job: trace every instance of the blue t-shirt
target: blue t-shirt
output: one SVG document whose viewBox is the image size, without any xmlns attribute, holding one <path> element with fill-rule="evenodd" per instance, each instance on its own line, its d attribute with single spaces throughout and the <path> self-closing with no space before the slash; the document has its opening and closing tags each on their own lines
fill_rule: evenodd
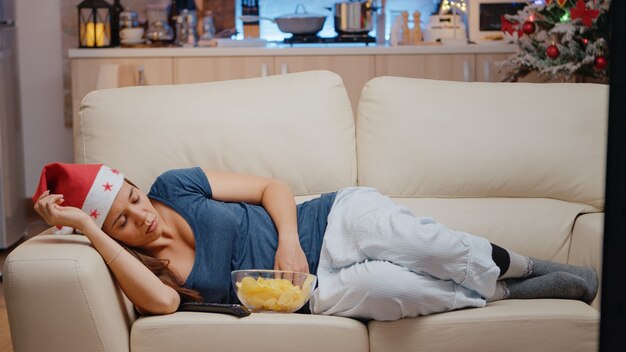
<svg viewBox="0 0 626 352">
<path fill-rule="evenodd" d="M 148 197 L 158 201 L 170 207 L 185 219 L 193 231 L 195 240 L 195 258 L 192 270 L 184 286 L 199 291 L 206 302 L 227 303 L 238 303 L 231 281 L 231 271 L 245 269 L 273 269 L 278 239 L 277 231 L 273 222 L 263 207 L 244 203 L 230 203 L 213 200 L 211 186 L 203 170 L 197 167 L 186 169 L 170 170 L 160 175 L 151 187 Z M 323 238 L 327 223 L 327 218 L 335 198 L 336 192 L 324 194 L 318 198 L 297 205 L 297 220 L 300 243 L 307 258 L 311 273 L 316 273 Z"/>
</svg>

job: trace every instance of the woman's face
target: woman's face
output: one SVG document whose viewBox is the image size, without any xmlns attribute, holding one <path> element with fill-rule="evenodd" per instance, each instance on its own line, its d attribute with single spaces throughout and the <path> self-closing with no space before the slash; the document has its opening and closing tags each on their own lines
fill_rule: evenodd
<svg viewBox="0 0 626 352">
<path fill-rule="evenodd" d="M 115 199 L 102 227 L 103 231 L 113 238 L 131 247 L 141 247 L 153 242 L 161 236 L 162 232 L 162 228 L 160 225 L 160 219 L 156 210 L 145 193 L 125 181 Z"/>
</svg>

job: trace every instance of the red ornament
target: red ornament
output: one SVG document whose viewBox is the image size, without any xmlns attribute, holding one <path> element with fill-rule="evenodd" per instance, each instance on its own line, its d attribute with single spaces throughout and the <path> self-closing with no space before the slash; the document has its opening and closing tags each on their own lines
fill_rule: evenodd
<svg viewBox="0 0 626 352">
<path fill-rule="evenodd" d="M 557 46 L 554 43 L 546 48 L 546 54 L 550 59 L 554 60 L 558 58 L 560 54 L 560 53 Z"/>
<path fill-rule="evenodd" d="M 594 19 L 596 19 L 599 15 L 600 11 L 596 9 L 589 9 L 587 8 L 584 0 L 578 0 L 575 6 L 570 9 L 570 15 L 573 20 L 581 18 L 583 25 L 587 27 L 591 27 Z"/>
<path fill-rule="evenodd" d="M 595 66 L 596 70 L 600 70 L 600 71 L 605 69 L 607 65 L 607 61 L 605 57 L 601 56 L 599 56 L 595 58 L 594 63 L 594 68 Z"/>
<path fill-rule="evenodd" d="M 564 7 L 566 4 L 568 0 L 556 0 L 556 1 L 559 6 L 559 7 L 564 8 Z"/>
<path fill-rule="evenodd" d="M 536 27 L 534 22 L 529 21 L 525 21 L 522 26 L 522 30 L 525 34 L 530 35 L 535 33 Z"/>
<path fill-rule="evenodd" d="M 501 30 L 506 33 L 507 33 L 512 36 L 513 36 L 514 32 L 518 34 L 518 38 L 522 36 L 523 32 L 519 27 L 518 28 L 519 23 L 510 21 L 505 18 L 503 14 L 501 17 Z"/>
</svg>

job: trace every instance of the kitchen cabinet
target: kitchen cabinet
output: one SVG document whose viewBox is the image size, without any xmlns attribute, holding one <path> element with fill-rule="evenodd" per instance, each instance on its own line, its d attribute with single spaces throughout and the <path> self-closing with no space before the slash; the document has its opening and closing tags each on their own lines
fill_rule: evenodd
<svg viewBox="0 0 626 352">
<path fill-rule="evenodd" d="M 174 84 L 196 83 L 227 80 L 259 77 L 268 76 L 274 74 L 274 58 L 270 56 L 249 57 L 251 56 L 240 56 L 238 57 L 182 57 L 173 59 L 173 66 Z"/>
<path fill-rule="evenodd" d="M 504 73 L 500 71 L 497 62 L 505 60 L 513 54 L 511 52 L 506 54 L 476 54 L 476 81 L 485 82 L 502 82 L 505 77 Z M 524 77 L 519 79 L 518 82 L 535 83 L 564 82 L 563 79 L 551 80 L 547 80 L 539 76 L 537 72 L 532 72 Z M 574 83 L 574 79 L 566 80 L 565 81 Z"/>
<path fill-rule="evenodd" d="M 108 77 L 106 88 L 110 88 L 115 86 L 120 87 L 138 85 L 140 78 L 140 68 L 143 67 L 143 84 L 150 85 L 158 85 L 173 84 L 172 65 L 172 58 L 87 58 L 71 60 L 72 99 L 73 115 L 75 119 L 82 100 L 89 92 L 98 88 L 98 78 L 102 69 L 108 65 L 112 65 L 117 68 L 117 77 Z"/>
<path fill-rule="evenodd" d="M 395 76 L 417 78 L 459 81 L 465 81 L 470 82 L 475 80 L 475 54 L 408 54 L 406 55 L 375 55 L 375 68 L 376 76 Z"/>
<path fill-rule="evenodd" d="M 284 74 L 303 71 L 314 70 L 328 70 L 339 74 L 342 78 L 348 94 L 355 116 L 357 109 L 361 91 L 366 82 L 375 77 L 375 70 L 374 57 L 370 55 L 344 55 L 328 56 L 278 56 L 274 57 L 275 63 L 274 71 L 278 74 Z"/>
<path fill-rule="evenodd" d="M 497 62 L 502 61 L 507 59 L 511 54 L 477 54 L 475 66 L 476 70 L 475 80 L 481 82 L 500 82 L 504 79 L 505 75 L 504 73 L 500 72 Z"/>
<path fill-rule="evenodd" d="M 483 48 L 466 46 L 455 48 L 419 46 L 379 47 L 339 47 L 231 48 L 166 48 L 126 49 L 122 48 L 90 50 L 80 49 L 70 49 L 73 111 L 75 117 L 83 97 L 92 90 L 96 89 L 99 71 L 107 64 L 117 65 L 118 69 L 115 85 L 120 87 L 138 84 L 138 70 L 141 65 L 144 69 L 145 85 L 196 83 L 260 77 L 312 70 L 327 70 L 335 72 L 342 77 L 355 115 L 363 86 L 371 79 L 378 76 L 394 76 L 457 81 L 482 81 L 499 82 L 503 77 L 494 63 L 507 58 L 515 48 Z M 532 75 L 521 80 L 527 82 L 542 81 Z"/>
</svg>

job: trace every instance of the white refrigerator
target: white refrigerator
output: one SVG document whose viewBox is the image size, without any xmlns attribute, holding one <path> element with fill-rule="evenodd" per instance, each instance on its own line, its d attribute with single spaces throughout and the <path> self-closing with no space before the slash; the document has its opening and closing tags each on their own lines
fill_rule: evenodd
<svg viewBox="0 0 626 352">
<path fill-rule="evenodd" d="M 14 0 L 0 0 L 0 249 L 8 248 L 24 236 L 26 228 L 25 220 L 24 183 L 24 171 L 21 116 L 20 111 L 18 68 L 15 21 Z"/>
</svg>

